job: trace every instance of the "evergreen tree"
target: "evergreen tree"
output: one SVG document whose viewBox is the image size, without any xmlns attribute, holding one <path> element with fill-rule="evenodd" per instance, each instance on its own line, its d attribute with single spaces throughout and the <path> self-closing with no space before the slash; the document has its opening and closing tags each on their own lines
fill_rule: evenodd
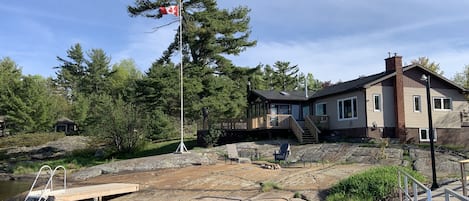
<svg viewBox="0 0 469 201">
<path fill-rule="evenodd" d="M 56 59 L 63 64 L 62 65 L 54 68 L 59 70 L 56 73 L 57 78 L 55 80 L 58 87 L 60 87 L 68 98 L 73 99 L 73 95 L 82 91 L 84 86 L 83 85 L 85 74 L 86 67 L 85 66 L 86 61 L 84 55 L 81 45 L 77 43 L 68 50 L 67 51 L 67 57 L 69 60 L 59 57 Z"/>
<path fill-rule="evenodd" d="M 277 61 L 273 66 L 274 72 L 274 76 L 272 77 L 274 89 L 285 91 L 290 91 L 295 89 L 298 85 L 297 86 L 298 80 L 298 76 L 297 74 L 299 70 L 298 65 L 290 66 L 290 62 L 285 62 Z"/>
<path fill-rule="evenodd" d="M 236 55 L 248 48 L 253 46 L 257 43 L 248 39 L 250 34 L 248 14 L 250 10 L 245 7 L 237 7 L 230 11 L 226 9 L 218 9 L 217 4 L 215 0 L 196 0 L 192 1 L 184 2 L 182 15 L 183 19 L 182 25 L 183 30 L 182 37 L 183 41 L 184 79 L 184 93 L 186 117 L 190 119 L 199 119 L 201 115 L 201 109 L 204 107 L 213 107 L 210 114 L 226 117 L 236 117 L 243 108 L 227 108 L 221 113 L 214 112 L 220 108 L 212 101 L 219 97 L 230 97 L 226 94 L 231 94 L 233 99 L 223 99 L 225 101 L 225 107 L 242 107 L 245 101 L 244 97 L 237 94 L 233 89 L 240 90 L 240 88 L 245 96 L 245 85 L 247 81 L 247 74 L 249 72 L 234 66 L 230 60 L 225 57 L 228 55 Z M 163 17 L 158 11 L 159 6 L 175 5 L 179 1 L 156 0 L 158 1 L 136 1 L 134 6 L 129 6 L 128 11 L 133 16 L 142 16 L 159 19 Z M 163 55 L 157 62 L 161 65 L 168 63 L 173 63 L 169 60 L 179 49 L 179 33 L 176 33 L 173 41 Z M 230 89 L 231 91 L 224 90 L 219 92 L 217 90 L 222 88 Z"/>
<path fill-rule="evenodd" d="M 308 83 L 308 90 L 311 91 L 317 91 L 323 88 L 321 82 L 322 81 L 318 81 L 320 80 L 315 79 L 312 73 L 308 73 L 306 77 L 306 79 Z"/>
<path fill-rule="evenodd" d="M 7 57 L 0 60 L 0 115 L 5 115 L 9 109 L 8 106 L 9 103 L 13 94 L 9 92 L 15 92 L 18 88 L 21 82 L 22 73 L 20 68 L 11 58 Z"/>
<path fill-rule="evenodd" d="M 106 53 L 101 49 L 92 49 L 88 54 L 89 60 L 86 61 L 86 69 L 84 79 L 84 87 L 82 91 L 83 93 L 92 94 L 92 93 L 99 94 L 108 94 L 110 86 L 110 82 L 109 80 L 112 73 L 110 70 L 110 57 L 106 55 Z"/>
</svg>

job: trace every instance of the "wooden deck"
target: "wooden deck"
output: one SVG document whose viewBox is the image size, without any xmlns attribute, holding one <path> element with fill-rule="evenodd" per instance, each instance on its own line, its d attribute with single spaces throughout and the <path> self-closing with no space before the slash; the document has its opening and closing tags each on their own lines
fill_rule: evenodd
<svg viewBox="0 0 469 201">
<path fill-rule="evenodd" d="M 55 201 L 72 201 L 97 198 L 95 199 L 101 200 L 105 196 L 116 195 L 134 192 L 139 191 L 139 184 L 117 183 L 108 183 L 110 184 L 105 184 L 86 186 L 81 187 L 71 188 L 56 190 L 49 192 L 47 192 L 48 196 L 53 197 Z M 30 195 L 36 195 L 39 197 L 42 191 L 33 191 Z"/>
</svg>

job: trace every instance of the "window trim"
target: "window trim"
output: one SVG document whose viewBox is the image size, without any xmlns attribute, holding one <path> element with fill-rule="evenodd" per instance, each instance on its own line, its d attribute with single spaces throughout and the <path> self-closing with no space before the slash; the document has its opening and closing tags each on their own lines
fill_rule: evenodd
<svg viewBox="0 0 469 201">
<path fill-rule="evenodd" d="M 418 113 L 422 112 L 422 105 L 421 96 L 419 95 L 413 95 L 413 111 L 416 112 L 420 112 Z M 416 103 L 415 105 L 416 101 L 416 98 L 418 98 L 419 109 L 417 111 L 416 108 Z"/>
<path fill-rule="evenodd" d="M 429 128 L 419 128 L 419 132 L 418 133 L 420 142 L 430 142 L 430 137 Z M 429 138 L 425 139 L 422 139 L 421 132 L 423 130 L 427 131 L 427 137 Z M 435 127 L 433 130 L 434 138 L 434 142 L 438 141 L 437 140 L 437 131 Z"/>
<path fill-rule="evenodd" d="M 438 97 L 434 97 L 432 98 L 433 104 L 433 110 L 436 111 L 452 111 L 453 106 L 452 102 L 452 98 L 450 97 L 446 97 L 436 96 Z M 445 109 L 444 106 L 444 101 L 445 99 L 449 99 L 450 103 L 450 107 L 449 109 Z M 441 108 L 436 108 L 435 100 L 437 100 L 438 98 L 441 102 Z"/>
<path fill-rule="evenodd" d="M 373 96 L 373 111 L 376 112 L 381 112 L 382 110 L 382 101 L 381 94 L 375 94 L 371 95 Z M 376 97 L 380 98 L 378 100 L 378 105 L 376 105 Z M 378 109 L 376 109 L 376 106 L 378 106 Z"/>
<path fill-rule="evenodd" d="M 319 102 L 321 103 L 316 103 L 315 105 L 315 109 L 314 113 L 316 116 L 323 115 L 327 115 L 327 106 L 327 102 Z M 318 106 L 321 105 L 325 105 L 323 106 L 326 110 L 322 111 L 324 112 L 324 114 L 320 114 L 316 113 L 318 112 Z"/>
<path fill-rule="evenodd" d="M 352 96 L 354 97 L 350 97 L 342 99 L 338 99 L 337 102 L 337 113 L 338 121 L 340 121 L 353 120 L 358 119 L 358 107 L 357 96 Z M 344 106 L 343 103 L 349 100 L 351 101 L 351 113 L 352 111 L 351 117 L 347 118 L 345 118 L 345 116 L 344 111 L 339 110 L 341 109 L 344 110 Z M 354 106 L 354 101 L 355 103 L 355 109 Z M 342 114 L 342 118 L 341 116 Z"/>
</svg>

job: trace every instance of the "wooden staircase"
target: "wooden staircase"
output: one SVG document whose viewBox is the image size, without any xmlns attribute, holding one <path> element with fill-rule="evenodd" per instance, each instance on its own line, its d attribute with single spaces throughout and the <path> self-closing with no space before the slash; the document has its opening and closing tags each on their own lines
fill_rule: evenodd
<svg viewBox="0 0 469 201">
<path fill-rule="evenodd" d="M 305 125 L 303 129 L 304 131 L 302 138 L 302 143 L 304 144 L 319 143 L 319 135 L 321 132 L 313 121 L 310 115 L 305 118 Z"/>
<path fill-rule="evenodd" d="M 304 126 L 300 126 L 298 122 L 292 117 L 290 115 L 289 119 L 290 123 L 289 123 L 291 131 L 294 133 L 298 140 L 300 144 L 308 144 L 317 143 L 319 142 L 318 137 L 321 132 L 309 116 L 305 118 L 305 122 Z"/>
<path fill-rule="evenodd" d="M 306 127 L 303 128 L 304 132 L 302 136 L 302 144 L 311 144 L 318 143 L 318 141 L 315 135 L 311 133 L 309 129 Z"/>
</svg>

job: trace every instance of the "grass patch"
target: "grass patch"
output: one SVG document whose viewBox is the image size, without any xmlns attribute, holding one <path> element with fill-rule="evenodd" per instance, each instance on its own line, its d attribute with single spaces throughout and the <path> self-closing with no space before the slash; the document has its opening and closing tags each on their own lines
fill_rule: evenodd
<svg viewBox="0 0 469 201">
<path fill-rule="evenodd" d="M 398 183 L 397 172 L 400 167 L 394 166 L 385 166 L 383 167 L 373 168 L 364 172 L 351 176 L 341 181 L 330 189 L 327 201 L 348 201 L 363 200 L 367 201 L 378 200 L 385 200 L 396 195 L 396 192 L 398 188 Z M 419 173 L 406 168 L 402 168 L 419 181 L 423 182 L 425 181 L 425 177 Z"/>
<path fill-rule="evenodd" d="M 66 136 L 65 135 L 64 133 L 28 133 L 26 134 L 18 134 L 0 138 L 0 148 L 15 147 L 25 147 L 38 146 L 44 144 L 48 142 L 57 140 Z"/>
<path fill-rule="evenodd" d="M 261 186 L 261 191 L 264 192 L 268 192 L 274 189 L 282 189 L 279 185 L 273 182 L 269 181 L 268 182 L 264 182 L 260 184 Z"/>
</svg>

